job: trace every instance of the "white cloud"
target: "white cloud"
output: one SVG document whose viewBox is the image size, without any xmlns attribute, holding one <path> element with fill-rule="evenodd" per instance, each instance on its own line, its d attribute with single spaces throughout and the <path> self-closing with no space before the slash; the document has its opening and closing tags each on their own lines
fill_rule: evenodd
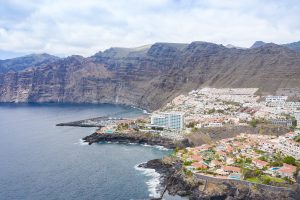
<svg viewBox="0 0 300 200">
<path fill-rule="evenodd" d="M 299 40 L 300 30 L 300 24 L 298 24 L 300 4 L 295 0 L 284 1 L 260 0 L 206 0 L 202 1 L 184 0 L 82 0 L 30 0 L 26 1 L 8 0 L 0 0 L 0 50 L 14 52 L 31 53 L 46 52 L 58 55 L 66 55 L 77 54 L 88 56 L 112 46 L 121 46 L 130 47 L 159 42 L 190 42 L 198 40 L 225 44 L 229 43 L 241 46 L 250 46 L 255 40 L 263 40 L 269 42 L 284 43 Z"/>
</svg>

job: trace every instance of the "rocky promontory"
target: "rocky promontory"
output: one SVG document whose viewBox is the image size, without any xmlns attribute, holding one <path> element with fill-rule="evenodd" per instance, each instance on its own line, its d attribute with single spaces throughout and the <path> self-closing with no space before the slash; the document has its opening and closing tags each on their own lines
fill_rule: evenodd
<svg viewBox="0 0 300 200">
<path fill-rule="evenodd" d="M 162 197 L 157 199 L 162 199 L 164 195 L 167 191 L 170 195 L 176 195 L 183 196 L 187 197 L 192 200 L 209 200 L 213 199 L 220 200 L 268 200 L 270 199 L 275 200 L 281 200 L 285 199 L 294 200 L 299 199 L 300 193 L 300 189 L 299 184 L 292 185 L 293 187 L 285 189 L 281 189 L 269 187 L 269 188 L 258 185 L 254 185 L 248 186 L 237 181 L 225 181 L 221 180 L 217 181 L 211 181 L 207 179 L 202 179 L 185 172 L 180 161 L 173 157 L 166 157 L 162 159 L 151 160 L 146 163 L 138 165 L 140 167 L 149 168 L 157 170 L 156 172 L 160 173 L 163 180 L 161 184 L 163 185 L 165 189 L 162 193 Z"/>
<path fill-rule="evenodd" d="M 97 142 L 113 142 L 125 144 L 133 143 L 140 144 L 156 145 L 165 147 L 169 149 L 173 149 L 177 147 L 186 147 L 190 146 L 188 140 L 174 140 L 167 138 L 165 138 L 155 134 L 136 132 L 132 133 L 116 133 L 108 134 L 100 133 L 102 134 L 96 133 L 94 133 L 90 135 L 83 138 L 84 141 L 90 144 Z"/>
</svg>

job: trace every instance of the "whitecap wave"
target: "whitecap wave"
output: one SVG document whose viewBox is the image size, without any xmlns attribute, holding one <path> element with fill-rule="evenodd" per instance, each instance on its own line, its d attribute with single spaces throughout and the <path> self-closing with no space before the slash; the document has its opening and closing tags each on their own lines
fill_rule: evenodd
<svg viewBox="0 0 300 200">
<path fill-rule="evenodd" d="M 146 183 L 148 187 L 149 195 L 149 197 L 154 198 L 159 198 L 161 194 L 162 189 L 160 183 L 160 174 L 155 171 L 155 169 L 151 169 L 147 168 L 139 167 L 139 164 L 134 167 L 137 170 L 142 172 L 146 177 L 150 177 L 150 178 Z"/>
<path fill-rule="evenodd" d="M 159 145 L 152 145 L 146 144 L 142 144 L 142 146 L 147 147 L 157 148 L 158 149 L 162 151 L 166 151 L 171 150 L 167 148 Z"/>
<path fill-rule="evenodd" d="M 166 151 L 171 150 L 167 148 L 162 146 L 156 145 L 154 147 L 162 151 Z"/>
<path fill-rule="evenodd" d="M 83 141 L 85 140 L 79 139 L 79 142 L 73 144 L 82 145 L 88 145 L 88 142 Z"/>
</svg>

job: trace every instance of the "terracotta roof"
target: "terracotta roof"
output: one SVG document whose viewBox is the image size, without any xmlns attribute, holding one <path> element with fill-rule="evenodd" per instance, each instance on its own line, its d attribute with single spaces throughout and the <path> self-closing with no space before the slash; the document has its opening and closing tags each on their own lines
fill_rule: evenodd
<svg viewBox="0 0 300 200">
<path fill-rule="evenodd" d="M 224 155 L 225 157 L 226 153 L 227 152 L 221 151 L 217 151 L 216 153 L 220 155 Z"/>
<path fill-rule="evenodd" d="M 229 171 L 236 172 L 240 173 L 241 169 L 239 167 L 229 166 L 224 166 L 223 169 L 225 171 Z"/>
<path fill-rule="evenodd" d="M 192 155 L 191 158 L 193 160 L 202 161 L 202 157 L 199 155 Z"/>
<path fill-rule="evenodd" d="M 196 163 L 192 163 L 191 165 L 196 168 L 199 168 L 205 169 L 209 168 L 205 165 L 199 162 L 194 162 Z"/>
<path fill-rule="evenodd" d="M 217 160 L 213 160 L 211 162 L 215 165 L 219 165 L 223 163 Z"/>
<path fill-rule="evenodd" d="M 255 164 L 262 165 L 260 166 L 265 166 L 269 164 L 269 163 L 258 159 L 254 159 L 251 161 Z"/>
<path fill-rule="evenodd" d="M 282 173 L 291 174 L 295 173 L 297 169 L 298 168 L 292 165 L 286 164 L 284 162 L 282 169 L 281 167 L 278 171 Z"/>
</svg>

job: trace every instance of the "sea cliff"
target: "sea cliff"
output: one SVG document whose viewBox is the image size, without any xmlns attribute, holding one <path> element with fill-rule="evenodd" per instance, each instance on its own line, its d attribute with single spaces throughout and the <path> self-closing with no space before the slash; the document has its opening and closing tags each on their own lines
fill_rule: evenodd
<svg viewBox="0 0 300 200">
<path fill-rule="evenodd" d="M 202 177 L 196 177 L 187 173 L 185 173 L 182 167 L 182 163 L 173 157 L 164 157 L 166 158 L 151 160 L 141 165 L 138 167 L 150 168 L 161 174 L 163 180 L 162 183 L 165 189 L 160 199 L 162 199 L 165 193 L 167 192 L 171 195 L 185 196 L 192 200 L 209 200 L 213 199 L 220 200 L 268 200 L 280 200 L 287 199 L 294 200 L 299 199 L 300 193 L 300 188 L 298 183 L 289 188 L 265 187 L 262 185 L 246 185 L 241 182 L 234 180 L 213 180 Z"/>
<path fill-rule="evenodd" d="M 187 139 L 178 141 L 152 134 L 146 133 L 137 132 L 133 133 L 122 133 L 104 134 L 94 133 L 90 135 L 83 138 L 83 142 L 84 141 L 90 144 L 97 142 L 111 142 L 127 144 L 132 143 L 142 144 L 155 145 L 162 146 L 169 149 L 173 149 L 177 147 L 186 147 L 190 146 L 190 145 Z"/>
</svg>

